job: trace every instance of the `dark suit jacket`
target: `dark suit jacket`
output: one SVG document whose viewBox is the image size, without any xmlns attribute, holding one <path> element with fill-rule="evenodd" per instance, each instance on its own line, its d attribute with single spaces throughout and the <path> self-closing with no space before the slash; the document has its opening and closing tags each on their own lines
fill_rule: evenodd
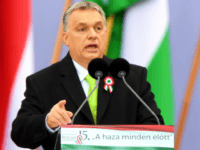
<svg viewBox="0 0 200 150">
<path fill-rule="evenodd" d="M 17 145 L 21 147 L 34 149 L 42 145 L 45 150 L 53 150 L 55 144 L 57 132 L 53 134 L 48 131 L 45 124 L 45 116 L 50 112 L 51 108 L 61 100 L 65 99 L 67 102 L 65 106 L 65 109 L 75 113 L 78 108 L 86 97 L 85 95 L 75 68 L 69 54 L 61 61 L 26 78 L 26 85 L 25 98 L 22 102 L 22 104 L 17 116 L 12 125 L 11 138 Z M 144 106 L 131 92 L 125 85 L 122 80 L 117 79 L 113 77 L 114 80 L 113 91 L 112 93 L 103 89 L 104 84 L 104 80 L 102 79 L 99 86 L 98 93 L 97 122 L 98 125 L 131 124 L 157 124 L 156 120 L 148 110 Z M 126 78 L 126 80 L 130 85 L 157 115 L 161 123 L 164 124 L 163 119 L 157 106 L 154 100 L 154 95 L 151 91 L 150 84 L 146 81 L 147 71 L 145 68 L 135 65 L 131 65 L 129 74 Z M 76 118 L 74 124 L 94 124 L 91 112 L 88 103 L 86 104 L 79 113 Z M 104 60 L 109 64 L 112 60 L 104 56 Z M 59 137 L 57 145 L 60 145 L 60 137 Z"/>
</svg>

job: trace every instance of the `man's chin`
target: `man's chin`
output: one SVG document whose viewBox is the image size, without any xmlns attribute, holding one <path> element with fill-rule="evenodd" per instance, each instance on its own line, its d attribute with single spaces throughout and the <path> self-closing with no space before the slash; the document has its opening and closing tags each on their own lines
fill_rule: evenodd
<svg viewBox="0 0 200 150">
<path fill-rule="evenodd" d="M 102 58 L 104 57 L 99 54 L 95 53 L 91 53 L 89 54 L 88 54 L 84 57 L 90 61 L 96 58 Z"/>
</svg>

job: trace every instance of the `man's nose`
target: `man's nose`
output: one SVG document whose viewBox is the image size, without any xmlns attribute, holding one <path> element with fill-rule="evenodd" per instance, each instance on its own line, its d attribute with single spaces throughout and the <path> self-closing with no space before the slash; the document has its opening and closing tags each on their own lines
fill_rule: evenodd
<svg viewBox="0 0 200 150">
<path fill-rule="evenodd" d="M 94 29 L 90 29 L 88 34 L 88 38 L 91 39 L 96 39 L 97 38 L 97 34 L 95 30 Z"/>
</svg>

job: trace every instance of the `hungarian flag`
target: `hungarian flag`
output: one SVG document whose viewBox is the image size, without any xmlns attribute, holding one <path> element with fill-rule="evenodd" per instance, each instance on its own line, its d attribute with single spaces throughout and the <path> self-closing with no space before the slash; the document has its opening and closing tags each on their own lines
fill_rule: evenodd
<svg viewBox="0 0 200 150">
<path fill-rule="evenodd" d="M 155 100 L 160 110 L 161 108 L 161 114 L 163 117 L 166 125 L 174 125 L 174 104 L 172 78 L 172 73 L 170 53 L 169 30 L 169 13 L 168 0 L 145 1 L 141 0 L 92 0 L 94 2 L 98 4 L 102 7 L 106 14 L 107 19 L 107 23 L 111 30 L 108 34 L 110 35 L 109 43 L 108 44 L 106 54 L 109 58 L 113 58 L 113 59 L 121 57 L 129 61 L 129 63 L 139 65 L 147 68 L 148 71 L 147 80 L 151 85 L 151 89 L 155 96 Z M 90 2 L 91 0 L 85 0 Z"/>
<path fill-rule="evenodd" d="M 25 80 L 27 76 L 33 73 L 34 69 L 34 64 L 33 44 L 32 23 L 32 19 L 31 0 L 1 0 L 0 4 L 2 8 L 1 9 L 0 18 L 1 16 L 1 23 L 0 28 L 1 32 L 0 41 L 1 45 L 0 52 L 0 71 L 1 69 L 0 78 L 0 93 L 1 97 L 0 112 L 1 119 L 0 128 L 1 129 L 0 136 L 0 150 L 15 150 L 22 149 L 17 146 L 11 139 L 11 135 L 12 123 L 16 116 L 21 106 L 21 102 L 24 98 L 23 94 L 25 90 L 26 86 L 25 84 Z"/>
</svg>

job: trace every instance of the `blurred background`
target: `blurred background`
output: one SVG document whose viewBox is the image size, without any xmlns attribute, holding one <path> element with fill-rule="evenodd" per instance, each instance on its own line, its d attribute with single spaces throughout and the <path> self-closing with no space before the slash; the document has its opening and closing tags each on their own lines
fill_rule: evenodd
<svg viewBox="0 0 200 150">
<path fill-rule="evenodd" d="M 182 150 L 186 150 L 190 149 L 197 150 L 200 148 L 198 137 L 200 134 L 199 128 L 200 124 L 199 110 L 200 102 L 200 70 L 197 62 L 195 65 L 195 57 L 197 53 L 200 34 L 200 0 L 189 1 L 183 0 L 93 0 L 103 8 L 106 14 L 107 20 L 107 28 L 109 32 L 108 43 L 107 49 L 105 53 L 108 57 L 113 58 L 124 57 L 131 63 L 146 67 L 148 71 L 148 75 L 147 79 L 151 84 L 153 93 L 155 94 L 155 99 L 162 113 L 166 125 L 175 125 L 175 133 L 177 133 L 186 93 L 192 95 L 188 100 L 189 108 L 186 122 L 180 126 L 184 127 L 180 148 Z M 61 43 L 62 45 L 61 49 L 55 49 L 59 29 L 62 18 L 63 9 L 66 4 L 66 0 L 52 1 L 42 0 L 1 0 L 0 5 L 1 12 L 0 39 L 1 48 L 0 51 L 0 68 L 1 72 L 0 77 L 0 91 L 2 99 L 0 108 L 1 114 L 0 114 L 2 122 L 0 126 L 3 130 L 0 134 L 0 145 L 2 150 L 21 150 L 10 140 L 10 134 L 12 122 L 15 118 L 24 98 L 23 94 L 25 90 L 25 80 L 27 76 L 44 68 L 51 65 L 56 53 L 60 54 L 57 60 L 61 60 L 68 52 L 68 47 Z M 196 73 L 191 75 L 191 70 L 196 67 Z M 193 86 L 188 86 L 192 78 L 194 82 Z M 79 0 L 71 0 L 71 4 L 81 1 Z M 189 87 L 191 91 L 186 90 Z M 41 146 L 38 150 L 42 150 Z"/>
</svg>

